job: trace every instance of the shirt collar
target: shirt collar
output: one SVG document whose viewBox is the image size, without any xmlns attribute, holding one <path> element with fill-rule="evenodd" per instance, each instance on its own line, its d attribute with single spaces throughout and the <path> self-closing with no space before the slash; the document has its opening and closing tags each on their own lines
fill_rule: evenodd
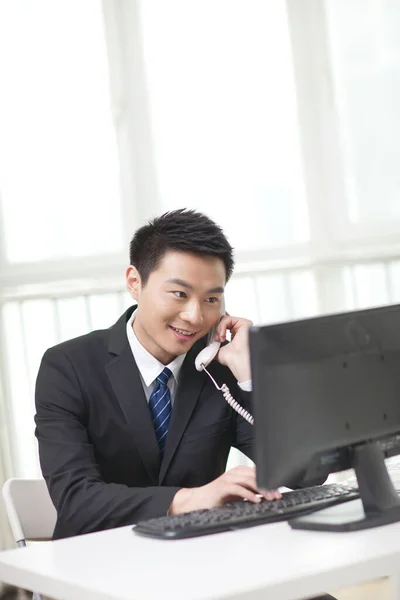
<svg viewBox="0 0 400 600">
<path fill-rule="evenodd" d="M 139 341 L 135 333 L 134 333 L 132 325 L 136 315 L 136 311 L 135 310 L 127 323 L 127 337 L 136 363 L 146 386 L 150 386 L 161 373 L 166 366 L 170 369 L 175 380 L 178 384 L 179 373 L 187 353 L 177 356 L 172 362 L 167 365 L 163 364 L 150 354 Z"/>
</svg>

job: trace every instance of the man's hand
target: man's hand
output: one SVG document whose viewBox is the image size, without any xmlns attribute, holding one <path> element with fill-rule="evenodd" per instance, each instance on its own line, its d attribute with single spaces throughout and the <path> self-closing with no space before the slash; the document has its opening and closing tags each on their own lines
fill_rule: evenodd
<svg viewBox="0 0 400 600">
<path fill-rule="evenodd" d="M 231 342 L 220 349 L 216 358 L 222 364 L 228 367 L 236 378 L 239 383 L 250 380 L 251 379 L 250 356 L 248 338 L 249 329 L 253 324 L 251 320 L 231 316 L 226 314 L 221 320 L 217 328 L 216 339 L 221 342 L 226 341 L 226 333 L 228 329 L 231 334 Z"/>
<path fill-rule="evenodd" d="M 257 489 L 256 482 L 256 471 L 254 467 L 239 466 L 228 471 L 210 483 L 200 487 L 192 488 L 182 488 L 175 495 L 170 506 L 168 515 L 178 514 L 200 509 L 210 509 L 224 504 L 230 502 L 245 499 L 254 503 L 261 503 L 260 493 L 266 500 L 272 500 L 281 498 L 280 492 L 275 490 L 262 493 Z"/>
</svg>

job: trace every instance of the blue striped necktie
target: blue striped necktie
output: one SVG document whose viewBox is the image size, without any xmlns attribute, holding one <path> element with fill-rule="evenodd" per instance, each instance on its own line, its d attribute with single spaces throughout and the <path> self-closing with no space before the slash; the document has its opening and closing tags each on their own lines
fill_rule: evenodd
<svg viewBox="0 0 400 600">
<path fill-rule="evenodd" d="M 167 384 L 172 372 L 166 366 L 157 378 L 155 387 L 149 399 L 149 405 L 154 425 L 157 440 L 161 454 L 164 450 L 172 408 L 170 391 Z"/>
</svg>

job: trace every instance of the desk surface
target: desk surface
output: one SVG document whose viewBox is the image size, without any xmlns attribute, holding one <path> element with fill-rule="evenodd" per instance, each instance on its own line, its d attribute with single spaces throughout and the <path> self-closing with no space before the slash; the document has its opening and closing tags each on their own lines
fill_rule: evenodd
<svg viewBox="0 0 400 600">
<path fill-rule="evenodd" d="M 141 537 L 127 527 L 0 553 L 0 580 L 64 600 L 144 600 L 162 598 L 166 600 L 215 600 L 224 598 L 258 600 L 269 598 L 276 600 L 290 600 L 397 573 L 400 566 L 400 523 L 356 533 L 330 533 L 294 531 L 285 522 L 180 541 L 159 541 Z"/>
</svg>

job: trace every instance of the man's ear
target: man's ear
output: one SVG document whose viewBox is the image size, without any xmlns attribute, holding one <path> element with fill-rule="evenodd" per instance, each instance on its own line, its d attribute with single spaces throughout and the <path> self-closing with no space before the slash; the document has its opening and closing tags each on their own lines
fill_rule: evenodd
<svg viewBox="0 0 400 600">
<path fill-rule="evenodd" d="M 138 302 L 139 300 L 141 289 L 141 278 L 139 273 L 137 269 L 132 264 L 127 268 L 126 275 L 126 283 L 127 289 L 131 296 Z"/>
</svg>

